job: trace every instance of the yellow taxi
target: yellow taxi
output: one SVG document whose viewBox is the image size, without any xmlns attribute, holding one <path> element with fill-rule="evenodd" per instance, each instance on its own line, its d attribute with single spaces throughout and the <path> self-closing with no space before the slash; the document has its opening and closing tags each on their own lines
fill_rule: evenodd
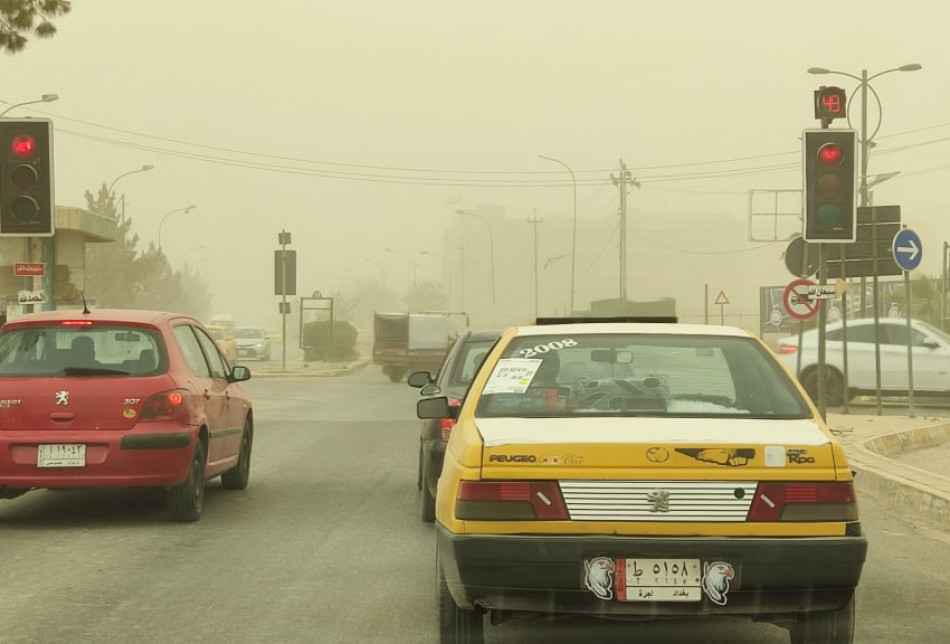
<svg viewBox="0 0 950 644">
<path fill-rule="evenodd" d="M 852 474 L 844 452 L 796 381 L 760 339 L 739 328 L 678 324 L 671 319 L 586 321 L 538 320 L 538 324 L 507 329 L 484 362 L 460 408 L 441 397 L 417 402 L 418 417 L 456 419 L 438 485 L 436 503 L 438 609 L 441 643 L 481 644 L 486 626 L 517 617 L 579 615 L 632 621 L 663 618 L 694 619 L 699 630 L 708 616 L 743 616 L 787 627 L 793 643 L 851 643 L 854 637 L 855 595 L 868 545 L 860 524 Z"/>
<path fill-rule="evenodd" d="M 227 326 L 215 325 L 207 325 L 206 327 L 229 361 L 233 363 L 237 357 L 237 341 L 231 329 Z"/>
</svg>

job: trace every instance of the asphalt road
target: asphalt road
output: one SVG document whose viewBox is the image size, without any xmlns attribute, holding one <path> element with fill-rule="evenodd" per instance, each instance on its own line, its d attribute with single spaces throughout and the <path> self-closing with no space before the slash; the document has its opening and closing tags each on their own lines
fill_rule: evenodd
<svg viewBox="0 0 950 644">
<path fill-rule="evenodd" d="M 395 384 L 373 368 L 342 378 L 302 379 L 291 378 L 253 379 L 247 384 L 256 404 L 257 428 L 249 489 L 243 492 L 224 491 L 216 481 L 209 488 L 203 518 L 193 525 L 168 522 L 161 497 L 148 491 L 33 492 L 16 500 L 0 501 L 0 643 L 227 643 L 294 642 L 427 644 L 436 642 L 433 527 L 419 522 L 416 477 L 417 420 L 413 417 L 417 391 Z M 884 513 L 872 498 L 862 498 L 862 513 L 872 544 L 858 596 L 858 642 L 943 642 L 950 631 L 950 539 Z M 783 629 L 742 620 L 718 620 L 697 631 L 695 624 L 609 625 L 605 630 L 580 619 L 553 623 L 511 623 L 489 628 L 487 642 L 517 644 L 564 642 L 669 642 L 783 644 L 789 639 Z"/>
</svg>

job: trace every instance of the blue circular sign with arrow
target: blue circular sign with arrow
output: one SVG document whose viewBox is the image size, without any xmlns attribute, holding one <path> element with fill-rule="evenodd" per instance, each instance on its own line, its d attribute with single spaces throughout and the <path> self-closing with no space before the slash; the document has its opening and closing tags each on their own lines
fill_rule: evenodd
<svg viewBox="0 0 950 644">
<path fill-rule="evenodd" d="M 922 244 L 920 238 L 913 230 L 905 228 L 899 231 L 894 237 L 892 245 L 892 251 L 895 261 L 899 267 L 906 271 L 911 271 L 918 267 L 922 259 Z"/>
</svg>

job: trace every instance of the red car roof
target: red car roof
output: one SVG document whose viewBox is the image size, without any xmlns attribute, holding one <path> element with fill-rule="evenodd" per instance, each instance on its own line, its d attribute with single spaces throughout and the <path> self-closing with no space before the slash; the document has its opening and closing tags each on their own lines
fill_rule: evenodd
<svg viewBox="0 0 950 644">
<path fill-rule="evenodd" d="M 133 323 L 155 325 L 164 320 L 176 318 L 184 318 L 195 321 L 194 317 L 184 314 L 149 310 L 131 309 L 94 309 L 87 313 L 77 309 L 48 311 L 26 314 L 10 320 L 5 324 L 4 328 L 20 325 L 25 325 L 46 322 L 56 322 L 83 319 L 101 322 L 128 322 Z"/>
</svg>

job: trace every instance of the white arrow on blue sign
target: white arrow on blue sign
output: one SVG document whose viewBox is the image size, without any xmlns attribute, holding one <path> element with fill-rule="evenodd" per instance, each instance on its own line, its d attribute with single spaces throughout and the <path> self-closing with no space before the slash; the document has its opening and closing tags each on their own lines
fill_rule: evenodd
<svg viewBox="0 0 950 644">
<path fill-rule="evenodd" d="M 922 259 L 922 244 L 920 238 L 913 230 L 905 228 L 899 231 L 894 237 L 892 245 L 892 251 L 895 261 L 899 267 L 906 271 L 911 271 L 918 267 Z"/>
</svg>

